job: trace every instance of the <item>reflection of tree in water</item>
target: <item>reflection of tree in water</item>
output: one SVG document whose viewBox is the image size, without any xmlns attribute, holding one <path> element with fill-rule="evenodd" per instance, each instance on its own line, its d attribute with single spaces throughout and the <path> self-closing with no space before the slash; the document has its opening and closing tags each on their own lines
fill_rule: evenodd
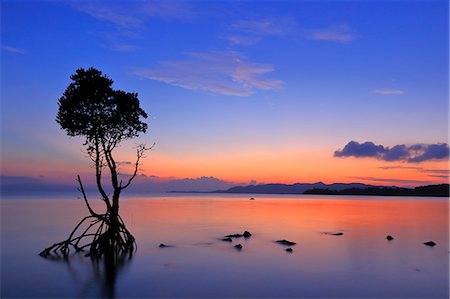
<svg viewBox="0 0 450 299">
<path fill-rule="evenodd" d="M 128 254 L 123 254 L 119 256 L 104 256 L 101 258 L 91 258 L 87 259 L 83 254 L 75 254 L 69 257 L 65 257 L 60 255 L 51 255 L 51 257 L 47 257 L 44 259 L 54 262 L 65 264 L 72 278 L 76 284 L 79 290 L 78 297 L 85 298 L 95 297 L 104 298 L 115 298 L 116 284 L 118 278 L 131 262 L 132 256 Z"/>
</svg>

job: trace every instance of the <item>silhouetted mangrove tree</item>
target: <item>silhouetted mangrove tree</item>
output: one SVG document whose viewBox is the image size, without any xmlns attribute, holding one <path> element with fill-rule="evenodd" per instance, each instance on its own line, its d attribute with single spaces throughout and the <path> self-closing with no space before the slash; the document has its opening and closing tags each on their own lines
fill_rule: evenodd
<svg viewBox="0 0 450 299">
<path fill-rule="evenodd" d="M 124 181 L 118 179 L 118 164 L 113 156 L 113 151 L 119 146 L 122 141 L 136 137 L 147 131 L 147 124 L 140 120 L 147 117 L 146 112 L 141 108 L 137 94 L 112 89 L 113 81 L 100 71 L 93 68 L 85 70 L 80 68 L 70 77 L 72 81 L 59 100 L 59 109 L 56 120 L 69 136 L 78 136 L 84 138 L 84 146 L 86 146 L 86 152 L 93 163 L 96 176 L 96 185 L 101 199 L 105 204 L 105 212 L 100 214 L 94 211 L 90 205 L 80 177 L 77 176 L 80 191 L 89 212 L 75 227 L 66 240 L 55 244 L 43 250 L 40 255 L 45 257 L 55 253 L 61 253 L 66 257 L 72 251 L 88 251 L 88 255 L 98 257 L 105 255 L 116 256 L 126 253 L 132 254 L 135 249 L 135 239 L 126 227 L 124 222 L 119 213 L 119 199 L 122 191 L 129 187 L 139 169 L 140 162 L 148 148 L 143 144 L 138 145 L 136 151 L 136 159 L 132 174 Z M 112 189 L 109 194 L 104 187 L 102 178 L 106 170 Z"/>
</svg>

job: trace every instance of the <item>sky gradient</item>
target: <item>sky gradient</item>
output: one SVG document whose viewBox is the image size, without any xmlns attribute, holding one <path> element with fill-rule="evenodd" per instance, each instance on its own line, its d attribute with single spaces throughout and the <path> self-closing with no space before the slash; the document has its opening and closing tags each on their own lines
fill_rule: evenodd
<svg viewBox="0 0 450 299">
<path fill-rule="evenodd" d="M 449 116 L 448 69 L 449 1 L 295 1 L 263 2 L 173 1 L 105 2 L 1 1 L 1 98 L 2 137 L 1 176 L 22 178 L 39 178 L 54 182 L 72 182 L 75 175 L 92 173 L 90 162 L 81 151 L 82 139 L 68 137 L 56 124 L 57 101 L 70 82 L 69 76 L 78 68 L 97 67 L 115 81 L 113 88 L 138 93 L 143 108 L 149 115 L 149 132 L 137 141 L 156 145 L 143 162 L 142 173 L 149 177 L 168 178 L 196 178 L 205 176 L 236 183 L 357 182 L 385 185 L 413 186 L 448 182 L 448 120 Z M 133 140 L 123 145 L 118 152 L 122 173 L 130 172 L 128 162 L 134 160 Z"/>
</svg>

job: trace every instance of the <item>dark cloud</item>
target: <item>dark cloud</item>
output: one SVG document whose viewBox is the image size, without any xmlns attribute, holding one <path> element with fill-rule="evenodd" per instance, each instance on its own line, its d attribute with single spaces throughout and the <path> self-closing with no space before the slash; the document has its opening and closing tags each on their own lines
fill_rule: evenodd
<svg viewBox="0 0 450 299">
<path fill-rule="evenodd" d="M 449 157 L 449 149 L 448 144 L 442 143 L 438 143 L 440 144 L 421 145 L 423 146 L 421 148 L 417 150 L 419 154 L 409 159 L 409 162 L 421 162 L 434 159 L 444 159 Z"/>
<path fill-rule="evenodd" d="M 337 157 L 346 157 L 350 156 L 357 157 L 379 157 L 385 153 L 385 148 L 381 145 L 376 145 L 372 142 L 359 143 L 355 141 L 351 141 L 343 148 L 345 149 L 335 151 L 334 156 Z"/>
<path fill-rule="evenodd" d="M 403 144 L 391 147 L 387 147 L 382 145 L 377 145 L 370 141 L 362 143 L 354 141 L 350 141 L 342 150 L 340 149 L 334 152 L 334 157 L 371 157 L 386 161 L 401 161 L 413 163 L 424 162 L 424 161 L 435 160 L 448 159 L 449 155 L 449 147 L 447 143 L 427 144 L 414 144 L 410 146 L 407 146 Z"/>
<path fill-rule="evenodd" d="M 390 161 L 400 161 L 408 158 L 409 157 L 409 153 L 408 148 L 404 145 L 397 145 L 393 147 L 389 149 L 390 148 L 385 148 L 385 151 L 382 157 L 383 160 Z"/>
</svg>

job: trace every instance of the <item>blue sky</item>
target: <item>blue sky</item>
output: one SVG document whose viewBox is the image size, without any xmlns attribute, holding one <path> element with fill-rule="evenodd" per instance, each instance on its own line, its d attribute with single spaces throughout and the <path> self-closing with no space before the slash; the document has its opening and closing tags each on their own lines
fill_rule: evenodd
<svg viewBox="0 0 450 299">
<path fill-rule="evenodd" d="M 385 146 L 448 143 L 448 1 L 279 1 L 275 2 L 161 1 L 118 2 L 64 1 L 2 1 L 2 8 L 2 175 L 36 175 L 77 171 L 77 164 L 88 172 L 88 163 L 80 153 L 81 143 L 65 136 L 54 121 L 58 99 L 69 83 L 69 76 L 79 67 L 96 67 L 115 80 L 115 88 L 138 92 L 144 109 L 149 113 L 150 132 L 141 141 L 158 144 L 144 171 L 149 175 L 182 177 L 213 176 L 234 181 L 313 181 L 322 177 L 329 181 L 344 181 L 351 176 L 380 176 L 394 179 L 417 180 L 418 174 L 412 170 L 393 174 L 379 172 L 371 159 L 339 158 L 332 155 L 351 141 L 371 142 Z M 432 158 L 425 168 L 448 169 L 448 163 Z M 331 162 L 334 174 L 328 174 L 327 167 Z M 352 174 L 343 170 L 349 162 Z M 382 168 L 388 162 L 375 160 Z M 124 160 L 133 159 L 124 152 Z"/>
</svg>

